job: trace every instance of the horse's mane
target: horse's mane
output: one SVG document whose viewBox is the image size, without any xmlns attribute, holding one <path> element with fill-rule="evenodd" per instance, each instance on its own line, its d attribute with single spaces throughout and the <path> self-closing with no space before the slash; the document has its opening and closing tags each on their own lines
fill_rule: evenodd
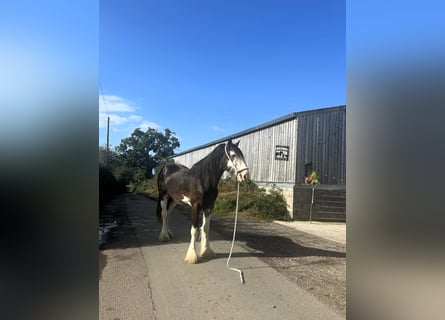
<svg viewBox="0 0 445 320">
<path fill-rule="evenodd" d="M 216 184 L 224 171 L 224 169 L 221 165 L 221 159 L 223 158 L 225 151 L 224 152 L 225 144 L 220 144 L 210 153 L 205 157 L 197 162 L 191 167 L 190 172 L 194 175 L 198 176 L 206 181 L 210 178 L 216 179 Z M 211 178 L 209 174 L 212 176 Z"/>
<path fill-rule="evenodd" d="M 218 164 L 221 159 L 222 155 L 224 154 L 224 150 L 225 144 L 219 144 L 213 151 L 203 158 L 194 164 L 191 169 L 198 167 L 204 166 L 205 165 Z"/>
</svg>

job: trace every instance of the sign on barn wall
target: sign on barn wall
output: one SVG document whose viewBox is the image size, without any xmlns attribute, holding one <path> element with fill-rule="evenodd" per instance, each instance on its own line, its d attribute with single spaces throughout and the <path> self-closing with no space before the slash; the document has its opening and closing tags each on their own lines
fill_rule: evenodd
<svg viewBox="0 0 445 320">
<path fill-rule="evenodd" d="M 275 160 L 277 160 L 288 161 L 289 157 L 289 146 L 281 146 L 277 145 L 276 147 L 275 145 Z"/>
</svg>

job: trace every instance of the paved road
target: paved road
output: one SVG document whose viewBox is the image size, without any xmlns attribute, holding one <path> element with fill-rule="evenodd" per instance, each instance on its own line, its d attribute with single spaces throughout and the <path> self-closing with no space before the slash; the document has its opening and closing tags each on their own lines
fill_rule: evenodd
<svg viewBox="0 0 445 320">
<path fill-rule="evenodd" d="M 176 236 L 171 243 L 160 243 L 156 240 L 160 229 L 155 217 L 155 203 L 141 196 L 127 194 L 122 197 L 122 205 L 126 210 L 129 219 L 123 225 L 111 248 L 101 251 L 100 314 L 100 319 L 276 319 L 344 319 L 340 315 L 272 267 L 240 246 L 235 244 L 231 261 L 231 266 L 242 269 L 245 277 L 245 285 L 241 284 L 238 273 L 225 268 L 231 238 L 211 231 L 210 242 L 217 257 L 192 266 L 183 262 L 190 236 L 190 223 L 188 218 L 180 212 L 172 212 L 171 229 Z"/>
</svg>

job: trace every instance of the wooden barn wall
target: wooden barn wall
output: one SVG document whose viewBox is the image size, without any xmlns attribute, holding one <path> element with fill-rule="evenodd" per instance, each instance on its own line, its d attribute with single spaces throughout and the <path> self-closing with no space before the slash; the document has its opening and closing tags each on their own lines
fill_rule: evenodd
<svg viewBox="0 0 445 320">
<path fill-rule="evenodd" d="M 339 107 L 332 110 L 321 112 L 307 113 L 303 114 L 298 117 L 297 165 L 296 184 L 303 183 L 305 174 L 305 164 L 312 162 L 312 169 L 316 171 L 319 176 L 321 184 L 338 185 L 346 185 L 346 166 L 345 162 L 346 158 L 345 148 L 346 140 L 346 107 Z"/>
<path fill-rule="evenodd" d="M 247 163 L 250 169 L 250 176 L 252 180 L 258 182 L 281 183 L 293 183 L 295 178 L 296 158 L 295 145 L 296 147 L 296 119 L 292 120 L 275 125 L 274 126 L 250 133 L 240 137 L 240 147 L 243 151 Z M 288 160 L 275 160 L 275 154 L 276 146 L 284 146 L 289 147 Z"/>
<path fill-rule="evenodd" d="M 244 154 L 248 167 L 249 165 L 251 179 L 256 182 L 303 184 L 305 175 L 305 164 L 312 162 L 312 169 L 316 171 L 322 184 L 337 185 L 346 185 L 346 154 L 345 150 L 346 144 L 346 108 L 343 106 L 334 108 L 297 113 L 296 117 L 274 125 L 239 136 L 234 141 L 240 140 L 240 147 Z M 173 157 L 175 162 L 190 167 L 211 152 L 219 144 L 216 144 Z M 288 160 L 275 160 L 275 151 L 277 146 L 289 147 Z"/>
<path fill-rule="evenodd" d="M 296 119 L 292 120 L 261 130 L 250 133 L 233 139 L 234 142 L 240 140 L 239 146 L 243 153 L 248 166 L 250 170 L 250 176 L 253 181 L 260 182 L 287 183 L 293 183 L 295 178 L 296 158 L 295 146 L 296 144 Z M 175 162 L 190 167 L 208 154 L 215 148 L 217 144 L 174 157 Z M 275 160 L 275 146 L 289 146 L 289 156 L 287 161 L 281 160 Z"/>
<path fill-rule="evenodd" d="M 180 155 L 176 156 L 173 158 L 175 162 L 176 163 L 184 165 L 190 168 L 194 165 L 193 164 L 197 162 L 209 154 L 218 144 L 216 144 L 211 146 L 190 152 Z"/>
</svg>

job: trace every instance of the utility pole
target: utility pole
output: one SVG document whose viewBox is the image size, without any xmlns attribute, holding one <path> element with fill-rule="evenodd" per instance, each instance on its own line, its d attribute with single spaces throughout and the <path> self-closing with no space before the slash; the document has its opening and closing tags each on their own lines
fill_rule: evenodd
<svg viewBox="0 0 445 320">
<path fill-rule="evenodd" d="M 109 165 L 109 131 L 110 117 L 108 117 L 107 122 L 107 157 L 106 161 L 108 167 Z"/>
</svg>

